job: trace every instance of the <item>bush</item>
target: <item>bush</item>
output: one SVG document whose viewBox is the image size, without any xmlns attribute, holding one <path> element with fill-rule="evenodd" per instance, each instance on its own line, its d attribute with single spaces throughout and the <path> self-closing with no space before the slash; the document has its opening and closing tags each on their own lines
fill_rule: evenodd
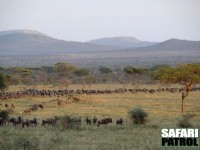
<svg viewBox="0 0 200 150">
<path fill-rule="evenodd" d="M 58 119 L 57 125 L 60 129 L 64 130 L 65 129 L 80 129 L 81 125 L 81 119 L 79 117 L 75 117 L 67 116 L 68 115 L 61 117 L 57 117 Z"/>
<path fill-rule="evenodd" d="M 0 111 L 0 117 L 3 118 L 4 121 L 8 119 L 9 117 L 9 112 L 4 110 L 2 111 Z"/>
<path fill-rule="evenodd" d="M 6 82 L 6 80 L 3 74 L 0 73 L 0 91 L 1 91 L 5 90 L 8 86 Z"/>
<path fill-rule="evenodd" d="M 178 120 L 177 126 L 183 128 L 191 128 L 192 127 L 192 123 L 191 125 L 190 120 L 195 116 L 197 115 L 192 114 L 184 114 L 186 115 L 182 115 L 182 119 Z"/>
<path fill-rule="evenodd" d="M 140 108 L 134 108 L 133 110 L 129 111 L 129 115 L 130 119 L 134 122 L 132 123 L 139 124 L 145 124 L 146 122 L 146 118 L 148 115 L 149 114 Z"/>
</svg>

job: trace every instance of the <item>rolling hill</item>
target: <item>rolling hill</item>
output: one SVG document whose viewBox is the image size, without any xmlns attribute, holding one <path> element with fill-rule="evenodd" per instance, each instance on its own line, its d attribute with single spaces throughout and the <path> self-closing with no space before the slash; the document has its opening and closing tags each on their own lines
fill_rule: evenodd
<svg viewBox="0 0 200 150">
<path fill-rule="evenodd" d="M 174 39 L 170 39 L 165 41 L 152 46 L 141 48 L 141 50 L 146 50 L 151 51 L 155 50 L 159 51 L 163 50 L 168 51 L 183 51 L 187 50 L 185 51 L 195 50 L 200 51 L 200 41 L 190 41 L 186 40 Z"/>
<path fill-rule="evenodd" d="M 0 32 L 0 54 L 3 55 L 48 55 L 61 54 L 65 54 L 81 52 L 97 51 L 106 50 L 116 49 L 116 48 L 109 46 L 102 46 L 94 44 L 77 42 L 60 40 L 56 39 L 55 39 L 37 31 L 29 30 L 13 30 L 9 31 L 4 31 Z"/>
<path fill-rule="evenodd" d="M 96 44 L 100 45 L 113 46 L 124 48 L 135 48 L 142 47 L 151 46 L 157 44 L 157 42 L 151 42 L 145 41 L 141 41 L 133 37 L 110 37 L 108 38 L 104 38 L 88 41 L 88 43 Z"/>
<path fill-rule="evenodd" d="M 68 62 L 72 64 L 85 67 L 89 67 L 106 66 L 119 68 L 128 65 L 147 66 L 151 66 L 157 64 L 169 64 L 173 65 L 179 63 L 184 63 L 199 62 L 200 58 L 200 41 L 193 41 L 174 39 L 167 40 L 163 42 L 152 45 L 149 45 L 145 47 L 134 47 L 134 45 L 144 43 L 132 37 L 121 37 L 112 39 L 108 38 L 110 40 L 104 39 L 102 45 L 102 39 L 98 42 L 94 40 L 85 43 L 79 42 L 67 41 L 55 39 L 37 31 L 29 30 L 14 30 L 10 31 L 4 31 L 0 32 L 0 66 L 24 66 L 33 67 L 31 66 L 53 65 L 59 62 Z"/>
</svg>

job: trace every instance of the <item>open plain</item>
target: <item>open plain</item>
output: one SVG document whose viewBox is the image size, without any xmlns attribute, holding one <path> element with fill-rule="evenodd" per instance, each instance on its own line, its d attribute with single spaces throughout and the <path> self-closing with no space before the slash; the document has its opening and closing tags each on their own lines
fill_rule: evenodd
<svg viewBox="0 0 200 150">
<path fill-rule="evenodd" d="M 166 91 L 153 93 L 147 92 L 142 92 L 132 93 L 132 92 L 105 94 L 89 94 L 75 95 L 80 101 L 73 103 L 67 103 L 68 96 L 35 97 L 31 96 L 17 99 L 8 99 L 0 101 L 0 109 L 5 110 L 10 108 L 5 108 L 5 104 L 10 105 L 14 103 L 15 107 L 9 117 L 14 117 L 21 116 L 25 119 L 37 118 L 39 124 L 35 127 L 27 127 L 23 128 L 10 125 L 5 125 L 4 127 L 0 127 L 0 149 L 42 149 L 56 150 L 63 149 L 85 150 L 108 149 L 115 150 L 120 149 L 129 150 L 136 149 L 144 150 L 153 149 L 160 149 L 160 130 L 163 128 L 177 128 L 177 123 L 181 118 L 183 113 L 181 111 L 181 92 L 167 92 Z M 64 115 L 81 117 L 81 128 L 72 130 L 73 129 L 62 130 L 55 126 L 42 126 L 42 120 L 56 116 L 64 116 Z M 200 128 L 200 91 L 190 92 L 190 94 L 186 100 L 186 113 L 197 115 L 191 120 L 193 127 Z M 138 107 L 141 108 L 148 113 L 147 122 L 145 125 L 134 125 L 129 118 L 128 111 Z M 109 117 L 114 121 L 106 126 L 102 124 L 99 128 L 95 125 L 87 125 L 85 121 L 86 117 L 92 118 L 95 116 L 99 119 Z M 7 91 L 18 91 L 24 89 L 30 89 L 32 88 L 40 90 L 44 89 L 55 90 L 60 89 L 56 86 L 49 85 L 33 86 L 19 86 L 10 86 Z M 123 88 L 123 85 L 119 84 L 98 84 L 96 85 L 91 85 L 90 89 L 107 89 L 113 90 L 119 88 Z M 138 88 L 157 89 L 164 86 L 154 84 L 150 85 L 141 84 L 134 87 L 131 85 L 126 85 L 126 89 L 133 88 Z M 27 114 L 22 113 L 33 104 L 43 104 L 44 108 Z M 70 85 L 68 88 L 73 90 L 82 89 L 82 85 Z M 122 126 L 116 125 L 116 119 L 123 118 L 124 122 Z M 58 105 L 57 101 L 58 99 L 63 102 L 62 105 Z M 171 87 L 179 87 L 179 85 L 171 85 Z"/>
</svg>

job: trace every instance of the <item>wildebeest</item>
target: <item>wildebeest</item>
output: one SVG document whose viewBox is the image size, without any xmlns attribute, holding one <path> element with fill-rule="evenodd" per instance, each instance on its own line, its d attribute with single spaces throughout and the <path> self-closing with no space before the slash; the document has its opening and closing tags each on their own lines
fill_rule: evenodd
<svg viewBox="0 0 200 150">
<path fill-rule="evenodd" d="M 45 107 L 41 104 L 39 104 L 38 107 L 42 109 Z"/>
<path fill-rule="evenodd" d="M 19 115 L 19 117 L 14 119 L 13 124 L 16 128 L 18 126 L 22 123 L 22 119 Z"/>
<path fill-rule="evenodd" d="M 37 120 L 38 119 L 34 118 L 33 119 L 29 121 L 30 125 L 32 125 L 36 126 L 38 123 L 37 124 Z"/>
<path fill-rule="evenodd" d="M 93 124 L 96 124 L 97 120 L 97 117 L 95 115 L 93 119 Z"/>
<path fill-rule="evenodd" d="M 124 119 L 120 118 L 116 120 L 116 125 L 122 125 L 123 124 L 123 120 Z"/>
<path fill-rule="evenodd" d="M 55 125 L 56 121 L 56 119 L 54 118 L 49 118 L 45 120 L 42 120 L 42 126 L 45 126 L 46 124 L 51 125 Z"/>
<path fill-rule="evenodd" d="M 5 108 L 9 108 L 9 106 L 6 102 L 5 107 Z"/>
<path fill-rule="evenodd" d="M 22 128 L 26 127 L 24 126 L 29 127 L 29 123 L 30 123 L 28 119 L 25 120 L 27 121 L 22 121 Z"/>
<path fill-rule="evenodd" d="M 85 120 L 87 124 L 87 125 L 91 125 L 91 121 L 92 123 L 91 118 L 90 120 L 88 116 Z"/>
<path fill-rule="evenodd" d="M 106 119 L 102 119 L 98 121 L 97 125 L 99 128 L 100 124 L 104 124 L 107 125 L 108 123 L 112 123 L 112 118 L 104 118 Z"/>
<path fill-rule="evenodd" d="M 8 125 L 11 123 L 14 125 L 15 118 L 9 118 L 7 121 Z"/>
</svg>

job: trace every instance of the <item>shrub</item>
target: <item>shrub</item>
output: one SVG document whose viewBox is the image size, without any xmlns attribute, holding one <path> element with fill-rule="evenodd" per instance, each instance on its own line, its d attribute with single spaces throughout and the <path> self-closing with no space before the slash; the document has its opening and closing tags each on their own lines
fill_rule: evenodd
<svg viewBox="0 0 200 150">
<path fill-rule="evenodd" d="M 1 91 L 5 90 L 8 86 L 6 82 L 6 80 L 3 74 L 0 73 L 0 91 Z"/>
<path fill-rule="evenodd" d="M 192 127 L 192 123 L 191 125 L 190 120 L 195 116 L 197 115 L 192 114 L 184 114 L 186 115 L 182 115 L 182 119 L 178 120 L 177 126 L 183 128 L 191 128 Z"/>
<path fill-rule="evenodd" d="M 0 117 L 4 119 L 2 120 L 7 120 L 9 117 L 9 112 L 4 110 L 2 111 L 0 111 Z"/>
<path fill-rule="evenodd" d="M 80 129 L 81 125 L 81 119 L 79 117 L 75 117 L 67 116 L 68 115 L 61 117 L 57 117 L 59 118 L 57 124 L 58 127 L 63 130 L 66 129 Z"/>
<path fill-rule="evenodd" d="M 134 108 L 133 110 L 129 111 L 129 115 L 130 119 L 134 122 L 132 123 L 139 124 L 145 124 L 146 122 L 146 118 L 148 115 L 149 114 L 140 108 Z"/>
</svg>

